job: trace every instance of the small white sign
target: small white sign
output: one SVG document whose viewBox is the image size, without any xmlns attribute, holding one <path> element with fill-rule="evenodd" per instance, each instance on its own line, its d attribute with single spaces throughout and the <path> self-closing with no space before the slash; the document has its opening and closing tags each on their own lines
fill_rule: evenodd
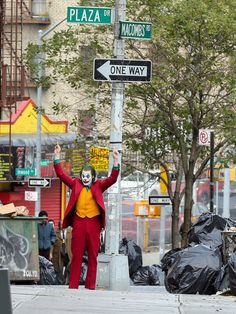
<svg viewBox="0 0 236 314">
<path fill-rule="evenodd" d="M 171 205 L 172 203 L 169 196 L 149 196 L 149 205 Z"/>
<path fill-rule="evenodd" d="M 199 132 L 199 145 L 211 146 L 210 145 L 210 135 L 211 131 L 207 129 L 200 129 Z"/>
<path fill-rule="evenodd" d="M 35 191 L 25 191 L 25 200 L 28 201 L 37 201 L 38 199 L 38 193 Z"/>
</svg>

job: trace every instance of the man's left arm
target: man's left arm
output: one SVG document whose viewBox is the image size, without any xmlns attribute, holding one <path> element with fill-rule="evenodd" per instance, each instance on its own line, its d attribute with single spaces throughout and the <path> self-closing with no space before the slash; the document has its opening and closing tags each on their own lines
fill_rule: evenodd
<svg viewBox="0 0 236 314">
<path fill-rule="evenodd" d="M 110 176 L 103 180 L 101 184 L 102 186 L 102 190 L 104 191 L 116 182 L 119 175 L 120 169 L 119 158 L 119 154 L 118 150 L 114 149 L 113 152 L 113 167 Z"/>
</svg>

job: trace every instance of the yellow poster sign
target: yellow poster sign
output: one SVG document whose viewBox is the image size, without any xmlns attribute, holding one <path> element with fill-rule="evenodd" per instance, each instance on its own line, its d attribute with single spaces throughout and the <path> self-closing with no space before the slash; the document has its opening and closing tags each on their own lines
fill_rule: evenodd
<svg viewBox="0 0 236 314">
<path fill-rule="evenodd" d="M 109 159 L 109 148 L 91 147 L 90 150 L 90 164 L 94 167 L 96 171 L 108 171 Z"/>
</svg>

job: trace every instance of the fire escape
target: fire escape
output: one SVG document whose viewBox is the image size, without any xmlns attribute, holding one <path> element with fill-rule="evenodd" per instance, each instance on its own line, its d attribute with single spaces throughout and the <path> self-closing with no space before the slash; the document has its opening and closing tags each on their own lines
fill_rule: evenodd
<svg viewBox="0 0 236 314">
<path fill-rule="evenodd" d="M 9 118 L 9 171 L 10 173 L 12 155 L 11 138 L 12 138 L 11 131 L 11 121 L 12 113 L 15 113 L 17 108 L 17 103 L 23 100 L 29 99 L 29 97 L 26 93 L 26 89 L 30 84 L 30 80 L 22 61 L 23 47 L 22 40 L 23 24 L 49 24 L 48 20 L 45 22 L 35 20 L 31 13 L 32 0 L 0 0 L 0 42 L 1 46 L 0 51 L 0 120 L 4 118 Z"/>
<path fill-rule="evenodd" d="M 9 110 L 9 118 L 14 110 L 15 112 L 17 107 L 17 102 L 29 98 L 25 96 L 26 77 L 27 77 L 25 69 L 22 63 L 22 38 L 23 18 L 28 15 L 30 16 L 30 13 L 24 1 L 22 0 L 1 0 L 0 21 L 0 31 L 1 51 L 0 60 L 1 64 L 0 69 L 1 89 L 0 90 L 0 110 L 2 116 L 3 110 Z"/>
</svg>

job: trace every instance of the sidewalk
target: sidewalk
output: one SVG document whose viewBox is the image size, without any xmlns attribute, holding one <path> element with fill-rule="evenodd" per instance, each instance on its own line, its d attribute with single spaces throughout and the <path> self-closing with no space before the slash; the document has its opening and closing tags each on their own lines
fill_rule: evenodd
<svg viewBox="0 0 236 314">
<path fill-rule="evenodd" d="M 163 286 L 132 286 L 129 291 L 124 291 L 86 290 L 83 286 L 76 290 L 68 289 L 68 286 L 25 286 L 11 285 L 11 291 L 13 310 L 13 314 L 71 314 L 75 313 L 84 314 L 114 314 L 118 313 L 131 314 L 137 313 L 154 314 L 214 314 L 218 313 L 223 314 L 236 314 L 236 296 L 222 296 L 216 295 L 212 296 L 202 295 L 181 295 L 169 294 Z"/>
</svg>

